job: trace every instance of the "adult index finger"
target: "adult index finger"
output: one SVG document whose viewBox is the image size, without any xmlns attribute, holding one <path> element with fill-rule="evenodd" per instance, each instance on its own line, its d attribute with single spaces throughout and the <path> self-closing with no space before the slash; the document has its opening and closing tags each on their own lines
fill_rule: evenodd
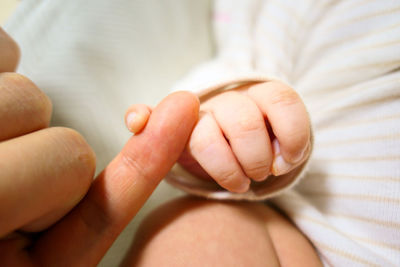
<svg viewBox="0 0 400 267">
<path fill-rule="evenodd" d="M 135 215 L 145 202 L 165 175 L 176 161 L 184 148 L 198 117 L 199 102 L 195 96 L 189 93 L 179 92 L 166 97 L 154 110 L 145 129 L 139 135 L 132 136 L 121 152 L 106 168 L 95 181 L 84 200 L 67 216 L 41 237 L 32 249 L 33 257 L 39 263 L 46 266 L 56 265 L 61 266 L 92 266 L 99 262 L 102 257 L 121 231 Z"/>
</svg>

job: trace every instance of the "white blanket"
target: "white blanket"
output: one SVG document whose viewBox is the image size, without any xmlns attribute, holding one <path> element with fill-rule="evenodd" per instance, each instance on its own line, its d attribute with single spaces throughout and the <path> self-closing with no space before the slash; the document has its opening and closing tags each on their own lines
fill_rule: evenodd
<svg viewBox="0 0 400 267">
<path fill-rule="evenodd" d="M 268 0 L 224 1 L 218 0 L 213 18 L 217 48 L 216 57 L 198 68 L 178 84 L 180 88 L 198 90 L 236 74 L 256 72 L 282 79 L 293 86 L 302 96 L 311 115 L 315 138 L 314 153 L 305 177 L 298 186 L 273 200 L 294 222 L 314 244 L 326 265 L 343 266 L 400 266 L 400 260 L 400 73 L 400 1 L 394 0 L 313 1 Z M 72 127 L 83 133 L 98 155 L 100 169 L 117 153 L 129 135 L 124 128 L 122 120 L 124 111 L 130 104 L 141 102 L 153 104 L 166 95 L 173 83 L 192 66 L 212 56 L 212 44 L 210 34 L 209 3 L 205 1 L 73 0 L 24 0 L 6 28 L 22 47 L 22 59 L 19 71 L 32 79 L 52 98 L 55 107 L 53 124 Z M 115 265 L 135 228 L 131 225 L 104 260 L 105 267 Z M 154 206 L 160 198 L 178 194 L 163 186 L 149 202 Z"/>
</svg>

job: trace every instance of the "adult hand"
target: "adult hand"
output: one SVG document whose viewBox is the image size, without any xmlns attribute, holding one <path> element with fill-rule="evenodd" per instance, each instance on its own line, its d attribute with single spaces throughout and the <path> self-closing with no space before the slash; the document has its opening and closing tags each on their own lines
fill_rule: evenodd
<svg viewBox="0 0 400 267">
<path fill-rule="evenodd" d="M 94 154 L 83 138 L 75 131 L 65 128 L 47 128 L 51 112 L 51 102 L 29 79 L 14 73 L 6 73 L 14 70 L 17 64 L 19 52 L 17 45 L 0 29 L 0 91 L 0 262 L 6 266 L 92 266 L 97 264 L 122 230 L 135 215 L 182 152 L 198 116 L 199 101 L 191 94 L 180 92 L 166 97 L 154 110 L 144 130 L 130 139 L 122 150 L 95 180 L 92 180 L 95 167 Z"/>
</svg>

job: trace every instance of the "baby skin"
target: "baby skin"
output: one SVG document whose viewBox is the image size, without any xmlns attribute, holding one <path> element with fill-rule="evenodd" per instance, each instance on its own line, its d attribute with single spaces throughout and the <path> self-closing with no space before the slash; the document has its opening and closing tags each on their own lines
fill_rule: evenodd
<svg viewBox="0 0 400 267">
<path fill-rule="evenodd" d="M 311 138 L 310 121 L 305 107 L 301 99 L 293 89 L 278 81 L 262 83 L 248 84 L 213 95 L 209 95 L 201 99 L 199 122 L 195 126 L 185 150 L 178 163 L 199 178 L 211 179 L 227 190 L 236 193 L 242 193 L 248 191 L 251 181 L 263 181 L 271 175 L 279 176 L 294 170 L 308 159 L 311 149 Z M 277 211 L 266 204 L 254 203 L 227 203 L 196 199 L 187 197 L 167 203 L 152 213 L 144 222 L 125 261 L 126 265 L 156 266 L 160 264 L 166 266 L 187 266 L 188 262 L 192 266 L 321 266 L 317 253 L 309 242 L 296 227 Z M 130 131 L 138 135 L 144 127 L 151 113 L 151 108 L 145 105 L 134 105 L 127 110 L 125 121 Z"/>
<path fill-rule="evenodd" d="M 192 133 L 190 140 L 185 151 L 178 162 L 186 169 L 199 177 L 213 179 L 222 187 L 232 192 L 241 193 L 248 191 L 251 180 L 258 181 L 263 181 L 270 175 L 281 175 L 289 172 L 300 165 L 308 158 L 310 151 L 310 122 L 304 105 L 297 93 L 288 86 L 276 81 L 247 85 L 203 99 L 200 110 L 200 118 Z M 126 122 L 129 129 L 137 134 L 145 125 L 152 109 L 144 105 L 134 105 L 127 111 Z"/>
</svg>

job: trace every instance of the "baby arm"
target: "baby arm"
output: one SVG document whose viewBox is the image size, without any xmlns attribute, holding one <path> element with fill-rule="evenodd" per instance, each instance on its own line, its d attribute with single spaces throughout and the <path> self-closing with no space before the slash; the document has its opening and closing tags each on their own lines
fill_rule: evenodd
<svg viewBox="0 0 400 267">
<path fill-rule="evenodd" d="M 200 118 L 193 131 L 186 149 L 179 161 L 184 168 L 200 177 L 213 179 L 221 186 L 229 191 L 239 193 L 247 191 L 251 180 L 258 181 L 263 181 L 271 174 L 277 176 L 285 174 L 299 166 L 308 158 L 310 150 L 310 122 L 304 104 L 294 90 L 286 85 L 277 81 L 247 85 L 214 95 L 202 100 Z M 137 114 L 134 120 L 129 121 L 129 115 L 126 116 L 128 128 L 141 120 L 145 122 L 150 110 L 138 105 L 131 108 Z M 127 114 L 133 114 L 129 110 Z"/>
</svg>

